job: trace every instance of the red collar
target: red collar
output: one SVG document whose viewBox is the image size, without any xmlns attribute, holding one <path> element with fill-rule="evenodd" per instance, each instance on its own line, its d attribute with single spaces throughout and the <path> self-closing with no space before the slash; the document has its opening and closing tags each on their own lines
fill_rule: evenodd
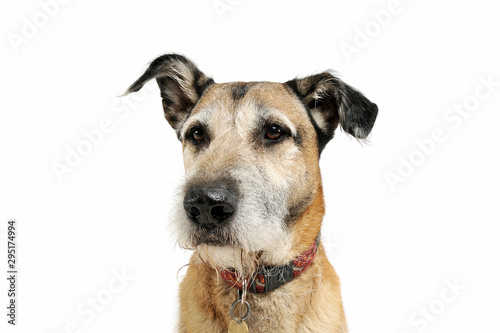
<svg viewBox="0 0 500 333">
<path fill-rule="evenodd" d="M 281 266 L 267 266 L 261 267 L 253 277 L 249 280 L 248 291 L 255 293 L 262 293 L 271 291 L 299 276 L 303 272 L 307 269 L 315 257 L 319 244 L 319 234 L 318 236 L 311 246 L 302 254 L 291 261 L 287 265 Z M 238 275 L 235 270 L 229 269 L 225 270 L 218 268 L 218 270 L 224 280 L 232 287 L 241 290 L 242 288 L 242 284 L 241 279 L 238 279 Z"/>
</svg>

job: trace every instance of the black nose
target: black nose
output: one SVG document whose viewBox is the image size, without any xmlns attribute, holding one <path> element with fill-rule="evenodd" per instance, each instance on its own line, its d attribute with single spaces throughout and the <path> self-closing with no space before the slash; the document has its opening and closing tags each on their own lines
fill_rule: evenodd
<svg viewBox="0 0 500 333">
<path fill-rule="evenodd" d="M 220 187 L 215 187 L 211 188 L 192 188 L 187 191 L 184 200 L 184 207 L 187 214 L 193 222 L 209 229 L 218 226 L 220 226 L 227 222 L 234 212 L 236 204 L 236 195 L 228 189 Z"/>
</svg>

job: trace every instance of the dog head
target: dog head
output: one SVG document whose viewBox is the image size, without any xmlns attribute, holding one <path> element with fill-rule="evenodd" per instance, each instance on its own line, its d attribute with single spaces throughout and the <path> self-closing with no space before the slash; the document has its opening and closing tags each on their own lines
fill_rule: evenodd
<svg viewBox="0 0 500 333">
<path fill-rule="evenodd" d="M 144 74 L 128 88 L 127 93 L 136 92 L 148 81 L 155 78 L 160 89 L 165 116 L 182 144 L 186 175 L 179 200 L 172 215 L 172 221 L 179 244 L 184 247 L 195 248 L 202 258 L 218 267 L 229 267 L 241 270 L 254 270 L 257 264 L 278 265 L 285 264 L 310 245 L 319 232 L 324 212 L 321 179 L 318 163 L 321 152 L 339 125 L 347 133 L 359 139 L 366 139 L 377 117 L 377 107 L 359 92 L 328 72 L 282 83 L 260 82 L 237 82 L 217 84 L 198 69 L 194 63 L 180 55 L 168 54 L 154 60 Z"/>
</svg>

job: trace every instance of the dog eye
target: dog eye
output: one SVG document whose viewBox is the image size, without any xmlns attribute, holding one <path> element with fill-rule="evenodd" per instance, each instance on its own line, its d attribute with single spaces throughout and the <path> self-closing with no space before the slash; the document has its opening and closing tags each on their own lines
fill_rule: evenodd
<svg viewBox="0 0 500 333">
<path fill-rule="evenodd" d="M 271 124 L 266 128 L 265 135 L 265 139 L 272 140 L 277 140 L 282 136 L 283 132 L 282 127 L 277 124 Z"/>
<path fill-rule="evenodd" d="M 194 127 L 191 131 L 190 134 L 192 139 L 196 142 L 202 142 L 205 138 L 205 133 L 202 128 L 198 127 Z"/>
</svg>

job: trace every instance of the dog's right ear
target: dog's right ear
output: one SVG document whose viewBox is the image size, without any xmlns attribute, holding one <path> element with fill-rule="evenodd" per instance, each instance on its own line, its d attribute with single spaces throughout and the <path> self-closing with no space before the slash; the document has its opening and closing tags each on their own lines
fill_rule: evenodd
<svg viewBox="0 0 500 333">
<path fill-rule="evenodd" d="M 208 77 L 198 69 L 194 63 L 182 55 L 174 54 L 166 54 L 155 59 L 150 65 L 143 75 L 130 86 L 125 93 L 125 95 L 130 93 L 139 91 L 149 80 L 156 78 L 161 94 L 163 107 L 166 119 L 173 128 L 178 131 L 188 115 L 206 88 L 214 83 L 213 79 Z"/>
</svg>

